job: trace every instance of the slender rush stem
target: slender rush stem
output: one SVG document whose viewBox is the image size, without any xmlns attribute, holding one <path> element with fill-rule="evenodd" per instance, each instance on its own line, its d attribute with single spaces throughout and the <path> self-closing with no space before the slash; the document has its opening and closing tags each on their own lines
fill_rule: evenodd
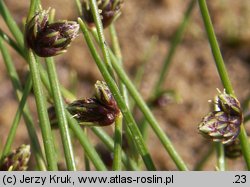
<svg viewBox="0 0 250 187">
<path fill-rule="evenodd" d="M 210 17 L 208 9 L 205 0 L 200 0 L 198 1 L 199 3 L 200 9 L 205 27 L 207 34 L 211 47 L 211 48 L 214 58 L 218 71 L 221 81 L 227 92 L 227 93 L 232 94 L 234 94 L 234 91 L 227 72 L 220 50 L 213 27 Z"/>
<path fill-rule="evenodd" d="M 188 24 L 189 19 L 196 3 L 196 0 L 191 0 L 187 9 L 185 13 L 182 21 L 180 25 L 176 31 L 171 42 L 169 51 L 164 61 L 163 68 L 162 66 L 158 81 L 156 82 L 152 95 L 155 96 L 159 92 L 164 81 L 168 72 L 170 64 L 171 64 L 172 60 L 173 57 L 177 47 L 181 40 L 184 33 L 185 29 Z"/>
<path fill-rule="evenodd" d="M 228 75 L 220 50 L 213 27 L 209 13 L 206 2 L 206 0 L 198 0 L 201 13 L 206 30 L 211 47 L 212 52 L 214 57 L 218 72 L 222 83 L 227 93 L 234 95 L 234 91 Z M 243 125 L 242 123 L 240 132 L 239 137 L 241 144 L 244 158 L 246 162 L 248 170 L 250 170 L 250 145 L 246 131 Z"/>
<path fill-rule="evenodd" d="M 134 140 L 137 146 L 137 148 L 148 170 L 155 170 L 155 166 L 154 165 L 151 157 L 147 149 L 139 130 L 134 119 L 122 97 L 116 84 L 112 77 L 108 71 L 105 64 L 104 64 L 100 58 L 90 37 L 88 30 L 86 26 L 80 18 L 79 17 L 78 22 L 80 25 L 82 31 L 91 53 L 98 67 L 104 78 L 114 97 L 127 123 L 126 123 L 134 137 Z M 120 68 L 120 64 L 116 64 L 119 66 Z"/>
<path fill-rule="evenodd" d="M 46 104 L 45 99 L 42 88 L 39 70 L 38 67 L 39 67 L 37 62 L 30 48 L 29 50 L 29 63 L 31 75 L 32 75 L 33 87 L 36 103 L 39 120 L 39 122 L 41 129 L 43 140 L 46 155 L 48 167 L 48 170 L 57 170 L 57 161 L 55 157 L 55 149 L 53 140 L 52 135 L 51 128 L 48 116 Z"/>
<path fill-rule="evenodd" d="M 111 151 L 114 152 L 114 143 L 111 137 L 104 131 L 100 128 L 96 127 L 92 127 L 91 129 L 99 138 L 106 146 L 110 152 Z M 134 170 L 135 171 L 139 170 L 139 169 L 136 164 L 133 160 L 129 159 L 128 155 L 124 154 L 126 153 L 122 151 L 122 161 L 124 165 L 128 169 Z"/>
<path fill-rule="evenodd" d="M 48 71 L 49 78 L 52 94 L 54 99 L 56 114 L 58 122 L 62 140 L 65 156 L 67 167 L 68 170 L 75 171 L 76 169 L 74 158 L 73 150 L 70 135 L 67 120 L 65 112 L 64 104 L 60 90 L 59 83 L 57 76 L 56 70 L 53 58 L 46 58 L 47 71 Z"/>
<path fill-rule="evenodd" d="M 1 29 L 0 30 L 0 37 L 1 37 L 15 50 L 19 53 L 19 54 L 24 56 L 24 53 L 14 40 L 9 36 Z"/>
<path fill-rule="evenodd" d="M 69 113 L 70 112 L 66 112 L 67 119 L 69 124 L 69 126 L 72 130 L 78 139 L 80 143 L 84 149 L 85 153 L 90 160 L 91 160 L 93 164 L 96 168 L 97 170 L 102 171 L 106 171 L 107 169 L 105 165 L 101 159 L 98 154 L 95 150 L 92 145 L 89 141 L 85 133 L 78 123 L 77 122 Z"/>
<path fill-rule="evenodd" d="M 86 171 L 90 171 L 91 170 L 90 165 L 90 161 L 87 155 L 85 154 L 84 153 L 84 157 L 85 169 Z M 84 130 L 83 128 L 85 135 L 86 133 L 86 137 L 87 137 L 88 131 L 87 132 L 88 129 L 84 127 L 83 126 Z"/>
<path fill-rule="evenodd" d="M 146 104 L 143 100 L 141 96 L 136 89 L 133 84 L 130 80 L 127 75 L 122 68 L 118 65 L 116 61 L 117 61 L 113 55 L 111 55 L 112 63 L 114 69 L 119 77 L 126 86 L 129 92 L 142 112 L 156 134 L 165 148 L 166 149 L 178 168 L 181 170 L 188 170 L 184 162 L 179 155 L 172 144 L 170 140 L 166 135 L 165 133 L 161 128 L 154 116 Z"/>
<path fill-rule="evenodd" d="M 97 31 L 99 39 L 99 43 L 103 54 L 105 64 L 106 64 L 108 70 L 112 77 L 114 77 L 114 76 L 111 64 L 108 50 L 104 35 L 103 28 L 101 20 L 99 13 L 97 4 L 96 0 L 89 0 L 90 6 L 93 16 Z"/>
<path fill-rule="evenodd" d="M 122 121 L 123 123 L 122 119 L 123 119 L 121 112 L 116 118 L 115 123 L 115 129 L 114 146 L 114 156 L 112 169 L 116 171 L 120 171 L 122 168 L 122 164 L 121 160 L 122 154 Z"/>
<path fill-rule="evenodd" d="M 218 142 L 216 143 L 215 143 L 217 155 L 217 167 L 219 171 L 225 171 L 226 169 L 225 156 L 224 149 L 224 145 L 222 143 Z"/>
<path fill-rule="evenodd" d="M 148 121 L 156 134 L 166 149 L 177 166 L 180 170 L 188 170 L 184 162 L 178 154 L 177 152 L 174 148 L 171 142 L 164 132 L 160 127 L 160 126 L 150 110 L 138 92 L 133 84 L 130 80 L 125 72 L 121 67 L 119 61 L 115 56 L 109 48 L 109 51 L 112 65 L 118 76 L 132 96 L 136 102 L 136 103 L 141 110 L 144 115 L 144 116 Z"/>
<path fill-rule="evenodd" d="M 39 169 L 44 171 L 45 169 L 46 171 L 46 166 L 44 160 L 44 159 L 38 139 L 34 125 L 33 120 L 30 113 L 29 109 L 27 105 L 24 106 L 23 115 L 26 126 L 30 139 L 32 149 L 35 156 L 36 162 Z M 12 83 L 12 85 L 16 93 L 16 96 L 19 101 L 21 100 L 21 94 L 20 92 L 22 91 L 21 84 L 14 65 L 13 65 L 11 57 L 7 49 L 3 44 L 3 40 L 0 36 L 0 48 L 4 61 L 6 68 Z"/>
<path fill-rule="evenodd" d="M 7 139 L 2 152 L 1 160 L 2 162 L 2 158 L 8 154 L 10 152 L 12 144 L 14 140 L 16 133 L 17 128 L 22 116 L 24 107 L 26 103 L 27 99 L 32 87 L 32 82 L 30 74 L 29 75 L 29 76 L 23 92 L 23 96 L 22 97 L 19 105 L 15 116 L 11 126 L 10 131 L 8 135 Z"/>
<path fill-rule="evenodd" d="M 21 48 L 24 48 L 24 41 L 23 36 L 21 31 L 18 27 L 15 21 L 11 15 L 5 4 L 3 0 L 0 0 L 0 13 L 5 21 L 5 22 L 9 28 L 12 34 L 17 42 L 20 47 L 21 45 Z"/>
<path fill-rule="evenodd" d="M 121 114 L 117 117 L 115 125 L 115 136 L 114 141 L 115 139 L 114 151 L 113 170 L 121 170 L 122 168 L 121 164 L 122 150 L 122 138 L 123 120 L 122 114 Z M 116 27 L 112 24 L 110 27 L 110 31 L 112 43 L 112 45 L 114 49 L 115 54 L 118 59 L 120 59 L 121 64 L 120 64 L 122 67 L 122 56 L 118 39 L 117 34 L 115 28 Z M 125 85 L 120 82 L 119 82 L 121 93 L 125 100 L 127 107 L 129 106 L 129 103 L 127 91 Z M 127 132 L 128 131 L 128 127 L 124 130 Z"/>
</svg>

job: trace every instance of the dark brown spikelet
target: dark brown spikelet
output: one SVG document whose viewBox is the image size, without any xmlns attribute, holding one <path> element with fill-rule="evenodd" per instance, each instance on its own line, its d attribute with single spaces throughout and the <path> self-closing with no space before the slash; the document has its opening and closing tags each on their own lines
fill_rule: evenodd
<svg viewBox="0 0 250 187">
<path fill-rule="evenodd" d="M 85 122 L 90 122 L 100 126 L 104 126 L 111 125 L 115 120 L 118 115 L 119 115 L 120 111 L 115 100 L 112 95 L 105 82 L 99 81 L 97 81 L 95 85 L 96 91 L 95 97 L 90 98 L 86 99 L 77 100 L 72 103 L 70 103 L 67 107 L 68 110 L 79 123 L 83 125 L 89 125 Z"/>
<path fill-rule="evenodd" d="M 218 141 L 223 143 L 224 144 L 230 144 L 235 141 L 240 131 L 240 124 L 241 126 L 243 120 L 243 116 L 240 104 L 236 97 L 226 93 L 225 90 L 223 93 L 219 91 L 219 94 L 215 97 L 214 104 L 215 111 L 208 113 L 202 120 L 198 127 L 198 128 L 202 135 L 209 138 L 214 141 Z"/>
<path fill-rule="evenodd" d="M 43 10 L 35 14 L 35 15 L 26 25 L 25 33 L 25 37 L 26 45 L 34 51 L 38 56 L 45 57 L 49 57 L 57 55 L 66 52 L 66 50 L 69 46 L 71 42 L 77 35 L 79 29 L 79 25 L 76 22 L 72 21 L 67 21 L 65 20 L 59 21 L 49 24 L 48 19 L 48 9 L 47 11 Z"/>
<path fill-rule="evenodd" d="M 224 147 L 225 153 L 225 155 L 227 158 L 234 159 L 239 157 L 242 156 L 242 152 L 240 142 L 240 141 L 238 138 L 236 139 L 232 142 L 230 144 L 226 144 Z"/>
<path fill-rule="evenodd" d="M 121 13 L 121 10 L 120 12 L 122 1 L 120 0 L 97 0 L 97 3 L 100 14 L 101 20 L 104 28 L 108 27 Z M 95 26 L 94 19 L 91 11 L 90 8 L 88 0 L 84 0 L 82 3 L 82 16 L 83 20 L 87 23 L 90 28 Z"/>
<path fill-rule="evenodd" d="M 28 166 L 28 164 L 30 157 L 30 146 L 28 145 L 21 145 L 21 146 L 9 154 L 10 155 L 5 156 L 0 167 L 0 170 L 3 171 L 23 171 L 27 170 Z"/>
</svg>

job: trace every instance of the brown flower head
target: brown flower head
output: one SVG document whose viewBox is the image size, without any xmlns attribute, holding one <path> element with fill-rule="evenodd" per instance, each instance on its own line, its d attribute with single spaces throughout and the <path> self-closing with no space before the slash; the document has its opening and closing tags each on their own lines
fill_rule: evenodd
<svg viewBox="0 0 250 187">
<path fill-rule="evenodd" d="M 215 112 L 211 112 L 203 118 L 201 122 L 198 127 L 198 128 L 202 135 L 216 142 L 221 142 L 225 144 L 229 143 L 235 140 L 238 135 L 240 131 L 241 120 L 240 117 L 236 116 L 232 116 L 224 112 L 220 111 L 213 111 Z"/>
<path fill-rule="evenodd" d="M 120 12 L 122 1 L 120 0 L 97 0 L 97 3 L 101 18 L 104 29 L 105 28 L 111 24 L 121 13 L 121 10 Z M 83 20 L 87 23 L 89 27 L 94 27 L 95 25 L 93 16 L 91 11 L 90 8 L 88 0 L 84 0 L 82 3 L 82 16 Z"/>
<path fill-rule="evenodd" d="M 28 166 L 28 162 L 30 158 L 30 146 L 28 145 L 21 145 L 21 146 L 9 154 L 10 155 L 5 156 L 0 167 L 0 170 L 3 171 L 23 171 L 27 170 Z"/>
<path fill-rule="evenodd" d="M 88 122 L 101 126 L 111 125 L 115 120 L 120 111 L 117 105 L 115 100 L 112 95 L 105 82 L 99 81 L 97 81 L 95 85 L 96 91 L 95 97 L 86 99 L 77 100 L 72 103 L 68 105 L 67 109 L 79 123 L 84 125 L 88 125 Z"/>
<path fill-rule="evenodd" d="M 57 55 L 66 52 L 67 47 L 69 46 L 71 42 L 77 35 L 79 29 L 79 25 L 76 22 L 72 21 L 68 21 L 64 20 L 55 22 L 50 24 L 48 21 L 48 14 L 49 10 L 46 11 L 44 10 L 41 11 L 36 13 L 34 17 L 26 24 L 25 34 L 25 38 L 26 44 L 29 47 L 39 56 L 44 57 L 48 57 Z"/>
</svg>

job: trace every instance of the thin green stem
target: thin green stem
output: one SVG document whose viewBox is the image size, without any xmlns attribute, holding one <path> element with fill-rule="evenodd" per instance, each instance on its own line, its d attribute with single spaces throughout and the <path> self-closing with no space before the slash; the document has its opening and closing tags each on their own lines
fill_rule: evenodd
<svg viewBox="0 0 250 187">
<path fill-rule="evenodd" d="M 210 157 L 213 153 L 215 148 L 213 147 L 215 146 L 210 146 L 210 149 L 209 147 L 208 151 L 205 152 L 202 157 L 196 164 L 194 167 L 194 171 L 201 171 L 205 164 L 206 164 Z"/>
<path fill-rule="evenodd" d="M 37 0 L 31 0 L 30 3 L 29 11 L 26 22 L 27 22 L 32 19 L 32 18 L 35 13 L 35 11 L 36 11 L 39 4 L 39 1 Z"/>
<path fill-rule="evenodd" d="M 32 77 L 33 87 L 36 103 L 39 120 L 39 122 L 41 129 L 43 140 L 46 156 L 48 166 L 48 170 L 57 170 L 57 161 L 55 157 L 55 150 L 52 133 L 47 111 L 46 102 L 43 92 L 41 82 L 40 75 L 38 67 L 39 67 L 37 62 L 35 59 L 34 55 L 30 48 L 29 53 L 29 62 L 30 70 Z"/>
<path fill-rule="evenodd" d="M 191 0 L 187 9 L 185 13 L 181 23 L 177 29 L 173 38 L 171 42 L 169 51 L 164 61 L 163 66 L 159 75 L 159 78 L 154 87 L 152 95 L 155 96 L 160 90 L 168 72 L 169 68 L 176 50 L 176 49 L 182 38 L 185 30 L 188 24 L 192 11 L 193 10 L 196 3 L 196 0 Z"/>
<path fill-rule="evenodd" d="M 15 21 L 11 15 L 3 0 L 1 0 L 0 3 L 0 13 L 5 21 L 5 22 L 10 30 L 11 32 L 18 44 L 20 46 L 23 48 L 24 46 L 24 41 L 23 36 L 21 31 L 17 25 Z"/>
<path fill-rule="evenodd" d="M 115 136 L 114 141 L 115 139 L 114 151 L 113 170 L 118 170 L 118 171 L 122 169 L 121 163 L 122 147 L 122 140 L 123 118 L 121 113 L 117 118 L 115 124 Z M 110 31 L 113 49 L 114 49 L 114 52 L 117 58 L 120 59 L 121 64 L 120 64 L 122 67 L 122 56 L 118 39 L 117 34 L 115 28 L 116 27 L 112 24 L 110 27 Z M 125 100 L 127 107 L 129 106 L 129 103 L 127 91 L 125 85 L 120 82 L 119 84 L 120 86 L 121 93 L 123 97 Z"/>
<path fill-rule="evenodd" d="M 64 104 L 60 90 L 59 83 L 57 76 L 56 70 L 53 58 L 46 58 L 47 72 L 48 70 L 49 79 L 51 87 L 51 89 L 55 105 L 56 114 L 58 122 L 63 145 L 64 151 L 67 167 L 68 170 L 75 171 L 76 169 L 75 163 L 74 161 L 74 157 L 72 145 L 67 120 L 65 112 Z"/>
<path fill-rule="evenodd" d="M 113 164 L 112 169 L 116 171 L 121 171 L 122 167 L 121 156 L 122 158 L 122 121 L 123 123 L 122 118 L 123 120 L 122 114 L 118 114 L 120 115 L 116 117 L 115 124 L 115 129 L 114 146 L 114 153 Z"/>
<path fill-rule="evenodd" d="M 38 168 L 41 170 L 46 170 L 46 164 L 45 164 L 43 155 L 41 149 L 36 132 L 34 125 L 33 120 L 30 113 L 29 109 L 27 105 L 24 106 L 23 114 L 24 120 L 27 128 L 31 143 L 31 145 L 33 152 L 34 153 Z M 0 36 L 0 48 L 4 61 L 6 68 L 12 83 L 12 85 L 16 93 L 16 96 L 19 101 L 21 100 L 21 94 L 22 90 L 21 85 L 19 78 L 15 69 L 15 66 L 13 65 L 11 57 L 7 49 L 4 45 L 3 42 L 3 40 Z"/>
<path fill-rule="evenodd" d="M 19 53 L 19 54 L 24 56 L 24 53 L 13 39 L 9 36 L 1 29 L 0 30 L 0 37 L 2 37 L 5 41 L 6 42 L 15 50 Z"/>
<path fill-rule="evenodd" d="M 210 44 L 219 75 L 222 83 L 227 93 L 234 95 L 234 91 L 231 83 L 225 66 L 215 34 L 212 23 L 207 6 L 206 1 L 207 0 L 198 0 L 201 13 L 205 27 Z M 247 166 L 248 170 L 250 170 L 250 145 L 246 131 L 242 123 L 241 128 L 241 130 L 239 136 L 243 152 L 243 155 L 245 159 Z"/>
<path fill-rule="evenodd" d="M 219 171 L 225 171 L 226 169 L 225 156 L 224 149 L 224 145 L 222 143 L 218 142 L 216 143 L 215 144 L 217 155 L 217 167 Z"/>
<path fill-rule="evenodd" d="M 92 127 L 91 129 L 106 146 L 110 152 L 111 151 L 114 152 L 114 142 L 112 138 L 103 130 L 100 128 L 96 127 Z M 126 155 L 122 150 L 122 161 L 124 165 L 125 165 L 127 169 L 135 170 L 139 170 L 136 164 L 133 160 L 129 159 L 128 155 Z"/>
<path fill-rule="evenodd" d="M 154 165 L 151 157 L 145 145 L 139 130 L 134 119 L 122 97 L 116 84 L 106 67 L 106 66 L 102 61 L 99 56 L 91 39 L 88 30 L 86 26 L 80 18 L 78 20 L 82 31 L 91 53 L 99 69 L 103 76 L 113 95 L 116 100 L 119 107 L 126 121 L 126 123 L 134 137 L 134 140 L 137 146 L 137 148 L 144 161 L 145 164 L 148 170 L 155 170 L 155 166 Z M 120 68 L 120 64 L 116 64 L 119 66 Z"/>
<path fill-rule="evenodd" d="M 86 171 L 90 171 L 91 167 L 90 169 L 90 161 L 87 155 L 85 154 L 84 153 L 84 157 L 85 169 Z M 84 128 L 84 132 L 86 135 L 87 138 L 87 131 L 88 129 L 84 127 L 82 128 Z"/>
<path fill-rule="evenodd" d="M 19 104 L 18 108 L 11 126 L 10 131 L 8 135 L 7 139 L 2 152 L 1 160 L 2 162 L 2 158 L 6 156 L 11 150 L 11 147 L 15 137 L 17 128 L 22 116 L 24 107 L 26 103 L 28 96 L 31 90 L 32 86 L 31 76 L 29 76 L 23 92 L 23 95 Z"/>
<path fill-rule="evenodd" d="M 80 16 L 82 15 L 82 5 L 80 0 L 75 0 L 78 11 Z"/>
<path fill-rule="evenodd" d="M 134 99 L 141 110 L 145 117 L 148 121 L 162 143 L 179 169 L 182 170 L 188 170 L 184 162 L 178 154 L 176 150 L 174 148 L 171 142 L 159 125 L 152 113 L 138 92 L 133 84 L 128 77 L 124 70 L 121 68 L 119 60 L 117 59 L 110 49 L 109 50 L 112 65 L 118 76 L 123 83 L 126 87 L 126 88 Z"/>
<path fill-rule="evenodd" d="M 80 143 L 84 149 L 85 153 L 90 160 L 91 160 L 93 164 L 96 168 L 97 170 L 102 171 L 106 171 L 107 169 L 105 165 L 101 159 L 98 154 L 95 150 L 92 145 L 89 141 L 86 135 L 83 130 L 79 125 L 75 119 L 67 112 L 66 111 L 67 118 L 69 125 L 69 126 L 72 130 L 78 139 Z"/>
<path fill-rule="evenodd" d="M 114 75 L 110 60 L 109 54 L 106 41 L 105 40 L 103 29 L 103 27 L 99 13 L 97 4 L 96 0 L 89 0 L 90 6 L 93 16 L 97 31 L 99 39 L 99 43 L 103 54 L 105 64 L 106 64 L 108 70 L 112 77 L 114 77 Z"/>
<path fill-rule="evenodd" d="M 112 63 L 113 67 L 116 72 L 118 76 L 126 86 L 129 92 L 142 112 L 154 131 L 169 154 L 177 166 L 180 170 L 187 170 L 187 168 L 184 162 L 179 155 L 172 144 L 170 140 L 166 135 L 164 131 L 163 131 L 155 118 L 150 110 L 146 104 L 143 100 L 141 96 L 136 89 L 122 68 L 121 69 L 119 65 L 117 65 L 115 57 L 111 54 Z"/>
</svg>

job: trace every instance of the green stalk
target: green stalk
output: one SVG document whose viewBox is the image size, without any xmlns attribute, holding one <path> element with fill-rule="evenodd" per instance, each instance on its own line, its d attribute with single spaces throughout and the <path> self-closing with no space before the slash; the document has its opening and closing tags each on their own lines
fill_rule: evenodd
<svg viewBox="0 0 250 187">
<path fill-rule="evenodd" d="M 19 53 L 19 54 L 24 56 L 24 53 L 13 39 L 9 36 L 1 29 L 0 30 L 0 37 L 2 37 L 5 41 L 6 42 L 15 50 Z"/>
<path fill-rule="evenodd" d="M 126 86 L 129 92 L 142 112 L 156 134 L 165 148 L 166 149 L 178 168 L 181 170 L 188 170 L 184 162 L 179 155 L 172 144 L 170 140 L 166 135 L 164 131 L 163 131 L 155 118 L 150 110 L 146 104 L 143 100 L 141 96 L 138 92 L 133 84 L 128 77 L 124 71 L 116 62 L 115 56 L 113 56 L 110 52 L 111 56 L 112 62 L 113 67 L 116 72 L 118 76 Z"/>
<path fill-rule="evenodd" d="M 27 23 L 30 19 L 31 20 L 35 13 L 40 3 L 39 0 L 31 0 L 30 3 L 29 12 L 27 17 L 27 21 L 26 21 Z"/>
<path fill-rule="evenodd" d="M 215 146 L 214 148 L 214 146 L 210 146 L 208 150 L 209 151 L 207 151 L 203 154 L 201 158 L 195 165 L 193 170 L 196 171 L 201 171 L 204 166 L 209 159 L 212 154 L 213 154 Z"/>
<path fill-rule="evenodd" d="M 75 171 L 76 169 L 74 158 L 73 150 L 71 141 L 70 136 L 67 120 L 65 112 L 64 104 L 60 90 L 59 83 L 57 76 L 56 70 L 53 58 L 46 58 L 47 72 L 48 70 L 49 79 L 52 93 L 55 105 L 55 109 L 58 122 L 63 145 L 64 151 L 67 167 L 68 170 Z"/>
<path fill-rule="evenodd" d="M 153 96 L 157 95 L 157 94 L 160 90 L 168 72 L 169 68 L 178 45 L 182 39 L 184 32 L 188 24 L 189 19 L 196 3 L 196 0 L 191 0 L 180 25 L 176 31 L 171 42 L 169 51 L 164 61 L 163 68 L 162 66 L 161 70 L 158 81 L 157 81 L 153 90 Z"/>
<path fill-rule="evenodd" d="M 206 2 L 205 0 L 198 0 L 201 13 L 205 27 L 210 44 L 216 65 L 221 81 L 227 93 L 234 95 L 234 91 L 227 72 L 222 56 L 220 50 L 213 27 L 209 13 Z M 250 170 L 250 145 L 246 131 L 242 123 L 240 132 L 239 137 L 241 144 L 244 158 L 246 162 L 248 170 Z"/>
<path fill-rule="evenodd" d="M 122 140 L 123 118 L 121 113 L 117 118 L 115 122 L 115 136 L 114 141 L 115 139 L 114 151 L 113 170 L 121 170 L 122 168 L 121 162 L 122 150 Z M 121 64 L 120 64 L 122 67 L 122 56 L 121 52 L 117 35 L 115 28 L 116 27 L 112 24 L 110 27 L 110 32 L 111 36 L 112 44 L 115 54 L 118 59 L 120 59 Z M 129 106 L 129 103 L 127 91 L 125 85 L 120 82 L 119 84 L 120 86 L 121 93 L 126 103 L 127 107 Z M 126 128 L 125 130 L 127 134 L 128 128 Z"/>
<path fill-rule="evenodd" d="M 217 155 L 217 167 L 219 171 L 225 171 L 226 169 L 225 156 L 224 149 L 224 145 L 222 143 L 218 142 L 216 143 L 215 144 Z"/>
<path fill-rule="evenodd" d="M 144 101 L 138 92 L 133 84 L 130 80 L 125 72 L 120 66 L 119 60 L 117 59 L 110 49 L 109 50 L 112 65 L 118 76 L 132 96 L 141 110 L 145 117 L 148 121 L 156 134 L 175 163 L 180 170 L 188 170 L 184 162 L 178 154 L 176 150 L 174 148 L 171 142 L 164 132 L 160 127 L 160 126 Z"/>
<path fill-rule="evenodd" d="M 92 127 L 91 129 L 101 141 L 105 144 L 109 151 L 115 152 L 114 151 L 114 143 L 112 138 L 104 131 L 100 128 L 96 127 Z M 128 169 L 130 169 L 134 171 L 140 170 L 139 169 L 136 164 L 133 160 L 129 159 L 128 155 L 124 154 L 126 153 L 122 151 L 122 161 L 124 165 Z"/>
<path fill-rule="evenodd" d="M 84 153 L 84 157 L 85 169 L 86 171 L 90 171 L 91 170 L 90 165 L 90 161 L 87 155 L 85 154 Z M 87 132 L 87 128 L 83 127 L 84 129 L 83 128 L 85 135 L 86 133 L 86 138 L 88 133 Z"/>
<path fill-rule="evenodd" d="M 134 119 L 132 115 L 126 105 L 126 104 L 123 99 L 115 82 L 107 69 L 105 64 L 102 61 L 99 56 L 91 39 L 88 30 L 86 26 L 80 18 L 78 18 L 78 22 L 80 25 L 82 31 L 91 53 L 94 59 L 108 86 L 113 94 L 114 97 L 125 119 L 130 130 L 134 137 L 135 142 L 138 150 L 143 159 L 146 166 L 148 170 L 155 170 L 155 166 L 154 165 L 151 157 L 146 147 L 142 137 Z M 120 64 L 116 64 L 119 66 L 120 68 Z"/>
<path fill-rule="evenodd" d="M 72 130 L 78 139 L 80 143 L 84 149 L 85 153 L 90 160 L 91 160 L 93 164 L 96 168 L 97 170 L 102 171 L 106 171 L 107 169 L 105 165 L 101 159 L 98 154 L 95 150 L 92 145 L 89 141 L 86 135 L 83 130 L 74 118 L 67 112 L 66 111 L 67 121 L 68 119 L 69 126 Z"/>
<path fill-rule="evenodd" d="M 40 170 L 46 170 L 46 168 L 43 156 L 41 149 L 36 132 L 34 125 L 33 120 L 30 113 L 29 109 L 27 105 L 24 106 L 23 115 L 24 119 L 28 133 L 30 138 L 31 144 L 32 149 L 35 156 L 36 162 Z M 10 55 L 7 49 L 4 45 L 3 42 L 3 40 L 0 36 L 0 48 L 4 61 L 6 68 L 12 83 L 12 85 L 16 93 L 16 96 L 19 101 L 21 100 L 21 93 L 20 93 L 22 90 L 20 81 L 14 66 Z"/>
<path fill-rule="evenodd" d="M 122 126 L 123 118 L 121 113 L 116 117 L 115 122 L 115 129 L 114 146 L 114 156 L 112 169 L 115 171 L 121 171 L 122 169 L 122 164 L 121 160 L 122 156 Z"/>
<path fill-rule="evenodd" d="M 23 95 L 19 104 L 18 108 L 11 126 L 10 131 L 8 135 L 7 139 L 2 152 L 1 160 L 2 162 L 2 158 L 3 158 L 11 151 L 11 147 L 15 137 L 17 128 L 22 116 L 24 107 L 26 103 L 28 96 L 31 90 L 32 86 L 31 76 L 29 76 L 23 92 Z"/>
<path fill-rule="evenodd" d="M 30 48 L 29 51 L 29 62 L 30 70 L 32 77 L 33 87 L 36 103 L 39 120 L 39 122 L 41 129 L 43 140 L 46 156 L 48 166 L 48 170 L 57 170 L 57 161 L 55 157 L 56 153 L 55 152 L 54 142 L 53 141 L 51 128 L 48 116 L 46 104 L 45 99 L 42 88 L 39 70 L 38 67 L 39 67 L 37 62 L 35 59 L 34 55 L 31 50 Z"/>
<path fill-rule="evenodd" d="M 101 48 L 104 59 L 104 61 L 108 70 L 112 77 L 114 77 L 114 75 L 110 60 L 109 54 L 106 41 L 105 40 L 103 29 L 102 23 L 101 20 L 99 13 L 99 12 L 96 0 L 89 0 L 90 6 L 93 16 L 96 27 L 97 32 L 99 39 L 99 44 Z"/>
<path fill-rule="evenodd" d="M 5 21 L 5 22 L 10 30 L 12 34 L 17 42 L 18 45 L 22 47 L 20 48 L 24 48 L 24 41 L 22 33 L 17 25 L 15 21 L 11 15 L 5 4 L 3 0 L 0 0 L 0 13 Z"/>
</svg>

